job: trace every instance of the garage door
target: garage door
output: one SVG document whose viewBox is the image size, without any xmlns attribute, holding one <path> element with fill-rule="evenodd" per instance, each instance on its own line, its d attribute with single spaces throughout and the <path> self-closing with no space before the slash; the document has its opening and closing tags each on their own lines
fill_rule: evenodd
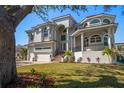
<svg viewBox="0 0 124 93">
<path fill-rule="evenodd" d="M 37 61 L 41 61 L 46 62 L 46 63 L 51 62 L 50 54 L 38 54 L 37 57 Z"/>
</svg>

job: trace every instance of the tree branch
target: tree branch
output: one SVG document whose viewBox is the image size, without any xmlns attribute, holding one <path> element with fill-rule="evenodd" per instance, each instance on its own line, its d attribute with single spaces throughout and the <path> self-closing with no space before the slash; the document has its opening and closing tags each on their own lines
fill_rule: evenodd
<svg viewBox="0 0 124 93">
<path fill-rule="evenodd" d="M 27 6 L 22 6 L 24 7 L 20 8 L 18 12 L 17 11 L 15 16 L 16 18 L 15 26 L 16 26 L 22 21 L 25 16 L 26 16 L 32 11 L 33 5 L 25 5 Z"/>
<path fill-rule="evenodd" d="M 19 6 L 13 6 L 12 8 L 7 11 L 10 15 L 14 15 L 20 8 Z"/>
</svg>

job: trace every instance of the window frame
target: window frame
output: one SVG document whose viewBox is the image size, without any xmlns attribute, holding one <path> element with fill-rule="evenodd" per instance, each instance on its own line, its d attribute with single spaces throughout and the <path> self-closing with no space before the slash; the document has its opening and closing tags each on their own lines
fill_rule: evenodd
<svg viewBox="0 0 124 93">
<path fill-rule="evenodd" d="M 35 34 L 33 33 L 32 32 L 29 36 L 30 38 L 29 42 L 30 40 L 31 42 L 35 40 L 34 39 Z"/>
<path fill-rule="evenodd" d="M 103 42 L 104 46 L 108 46 L 109 44 L 108 39 L 109 39 L 109 35 L 107 34 L 105 34 L 103 38 Z M 107 40 L 105 43 L 105 37 L 106 39 L 107 37 L 106 41 Z M 106 42 L 107 45 L 105 45 Z"/>
<path fill-rule="evenodd" d="M 88 23 L 92 26 L 100 25 L 101 23 L 101 19 L 99 18 L 95 18 L 93 19 Z M 100 21 L 96 23 L 91 23 L 95 20 L 96 20 Z"/>
<path fill-rule="evenodd" d="M 102 41 L 102 39 L 100 35 L 92 35 L 90 38 L 90 44 L 95 44 L 103 42 Z M 99 39 L 98 40 L 98 38 L 99 38 Z"/>
<path fill-rule="evenodd" d="M 43 37 L 48 37 L 49 35 L 49 30 L 47 26 L 45 28 L 44 26 L 42 33 L 43 31 Z M 45 32 L 46 31 L 48 32 Z"/>
<path fill-rule="evenodd" d="M 102 21 L 103 24 L 111 24 L 111 21 L 109 18 L 104 18 Z M 110 23 L 105 23 L 104 20 L 108 20 Z"/>
</svg>

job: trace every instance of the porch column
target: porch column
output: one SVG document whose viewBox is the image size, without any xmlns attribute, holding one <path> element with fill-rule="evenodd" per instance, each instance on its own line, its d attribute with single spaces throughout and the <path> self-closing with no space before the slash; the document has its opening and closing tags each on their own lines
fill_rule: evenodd
<svg viewBox="0 0 124 93">
<path fill-rule="evenodd" d="M 75 36 L 73 36 L 73 46 L 75 52 L 76 43 Z"/>
<path fill-rule="evenodd" d="M 84 33 L 81 33 L 81 51 L 84 51 Z"/>
<path fill-rule="evenodd" d="M 43 40 L 43 32 L 41 28 L 39 30 L 41 33 L 41 43 Z"/>
<path fill-rule="evenodd" d="M 73 37 L 71 35 L 71 42 L 70 40 L 71 44 L 71 51 L 73 51 Z"/>
<path fill-rule="evenodd" d="M 29 49 L 30 49 L 28 45 L 27 52 L 27 61 L 31 60 L 30 59 L 30 54 Z"/>
<path fill-rule="evenodd" d="M 68 34 L 69 28 L 67 28 L 66 31 L 66 51 L 70 50 L 69 49 L 69 32 Z"/>
<path fill-rule="evenodd" d="M 115 47 L 115 37 L 114 36 L 115 28 L 113 28 L 112 31 L 112 42 L 113 46 L 111 47 Z"/>
<path fill-rule="evenodd" d="M 109 38 L 108 39 L 108 46 L 111 50 L 112 48 L 112 35 L 111 28 L 109 28 L 108 31 Z"/>
<path fill-rule="evenodd" d="M 49 26 L 47 29 L 48 29 L 48 40 L 50 40 L 50 33 L 51 35 L 50 30 L 51 30 Z"/>
</svg>

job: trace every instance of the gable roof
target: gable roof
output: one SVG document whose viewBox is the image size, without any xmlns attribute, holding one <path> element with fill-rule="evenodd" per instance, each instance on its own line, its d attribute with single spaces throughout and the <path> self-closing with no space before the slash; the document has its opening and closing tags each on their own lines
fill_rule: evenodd
<svg viewBox="0 0 124 93">
<path fill-rule="evenodd" d="M 65 18 L 71 18 L 76 24 L 77 22 L 76 21 L 71 14 L 65 14 L 67 15 L 59 16 L 51 19 L 54 21 L 55 21 Z"/>
</svg>

